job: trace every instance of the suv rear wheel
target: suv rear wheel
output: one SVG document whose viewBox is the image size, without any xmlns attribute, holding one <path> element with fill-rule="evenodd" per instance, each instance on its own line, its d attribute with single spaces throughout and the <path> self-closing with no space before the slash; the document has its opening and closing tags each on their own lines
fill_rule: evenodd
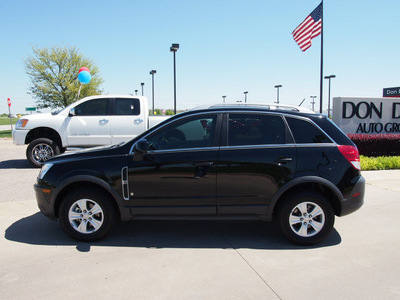
<svg viewBox="0 0 400 300">
<path fill-rule="evenodd" d="M 108 233 L 115 221 L 116 217 L 116 213 L 109 197 L 96 188 L 88 188 L 87 189 L 74 191 L 65 197 L 59 211 L 59 216 L 61 225 L 64 231 L 74 239 L 85 241 L 92 241 L 97 240 L 103 237 Z"/>
<path fill-rule="evenodd" d="M 312 245 L 320 242 L 326 238 L 330 233 L 334 224 L 334 212 L 332 206 L 326 198 L 317 193 L 308 192 L 304 192 L 296 195 L 292 195 L 285 199 L 278 211 L 278 221 L 284 235 L 293 243 L 305 245 Z"/>
</svg>

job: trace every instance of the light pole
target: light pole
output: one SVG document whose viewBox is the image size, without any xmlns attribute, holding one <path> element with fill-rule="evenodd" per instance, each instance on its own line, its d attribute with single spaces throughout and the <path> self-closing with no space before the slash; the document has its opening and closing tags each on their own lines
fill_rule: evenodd
<svg viewBox="0 0 400 300">
<path fill-rule="evenodd" d="M 223 100 L 224 105 L 225 104 L 226 96 L 222 96 Z"/>
<path fill-rule="evenodd" d="M 141 85 L 142 91 L 142 96 L 144 96 L 144 84 L 142 81 Z"/>
<path fill-rule="evenodd" d="M 244 92 L 245 98 L 245 103 L 247 103 L 247 97 L 248 91 L 246 91 Z"/>
<path fill-rule="evenodd" d="M 334 75 L 331 75 L 323 77 L 326 79 L 329 79 L 329 83 L 328 96 L 328 118 L 330 118 L 330 99 L 331 83 L 331 79 L 337 77 Z"/>
<path fill-rule="evenodd" d="M 156 70 L 151 70 L 150 73 L 151 76 L 152 74 L 152 113 L 154 116 L 154 75 L 156 72 Z"/>
<path fill-rule="evenodd" d="M 283 87 L 281 86 L 283 85 L 275 85 L 275 88 L 277 88 L 277 102 L 275 103 L 279 104 L 279 88 Z"/>
<path fill-rule="evenodd" d="M 135 90 L 135 95 L 137 95 L 138 91 L 139 90 Z"/>
<path fill-rule="evenodd" d="M 174 72 L 174 114 L 176 114 L 176 53 L 179 48 L 179 44 L 172 44 L 171 48 L 170 46 L 170 51 L 173 52 L 173 56 Z"/>
<path fill-rule="evenodd" d="M 312 107 L 312 111 L 314 111 L 315 98 L 318 96 L 310 96 L 311 99 L 312 97 L 312 103 L 311 101 Z"/>
</svg>

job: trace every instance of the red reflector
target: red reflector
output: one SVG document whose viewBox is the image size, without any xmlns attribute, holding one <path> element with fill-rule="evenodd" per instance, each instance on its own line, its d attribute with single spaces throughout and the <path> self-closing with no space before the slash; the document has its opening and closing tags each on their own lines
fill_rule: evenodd
<svg viewBox="0 0 400 300">
<path fill-rule="evenodd" d="M 356 193 L 352 195 L 352 198 L 355 198 L 361 195 L 361 193 Z"/>
<path fill-rule="evenodd" d="M 357 147 L 353 146 L 345 145 L 338 145 L 338 148 L 341 153 L 356 169 L 361 170 L 360 160 L 359 153 Z"/>
</svg>

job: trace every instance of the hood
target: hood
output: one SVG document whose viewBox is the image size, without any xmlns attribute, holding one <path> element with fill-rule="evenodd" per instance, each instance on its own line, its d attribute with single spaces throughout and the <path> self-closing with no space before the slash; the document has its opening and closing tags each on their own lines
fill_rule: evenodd
<svg viewBox="0 0 400 300">
<path fill-rule="evenodd" d="M 26 115 L 21 117 L 20 119 L 36 120 L 41 119 L 48 119 L 54 117 L 51 113 L 38 113 L 36 114 Z"/>
<path fill-rule="evenodd" d="M 80 160 L 89 159 L 97 159 L 103 157 L 107 157 L 119 155 L 127 155 L 129 151 L 129 147 L 124 147 L 127 143 L 121 143 L 119 144 L 103 146 L 74 151 L 69 151 L 63 154 L 56 156 L 52 158 L 47 161 L 49 163 L 61 163 Z"/>
</svg>

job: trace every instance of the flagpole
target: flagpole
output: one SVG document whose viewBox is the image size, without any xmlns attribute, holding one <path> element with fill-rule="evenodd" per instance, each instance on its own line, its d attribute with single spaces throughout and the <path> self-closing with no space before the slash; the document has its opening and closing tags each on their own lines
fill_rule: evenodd
<svg viewBox="0 0 400 300">
<path fill-rule="evenodd" d="M 321 0 L 321 49 L 320 72 L 320 113 L 322 113 L 323 109 L 323 28 L 324 24 L 323 15 L 323 0 Z"/>
</svg>

